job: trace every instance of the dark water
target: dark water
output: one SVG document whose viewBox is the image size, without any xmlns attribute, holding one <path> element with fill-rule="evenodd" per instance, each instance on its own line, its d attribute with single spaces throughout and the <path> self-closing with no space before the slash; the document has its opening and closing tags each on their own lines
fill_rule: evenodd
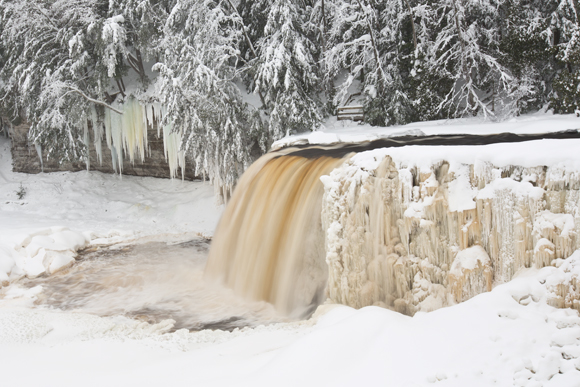
<svg viewBox="0 0 580 387">
<path fill-rule="evenodd" d="M 209 249 L 209 241 L 201 238 L 184 243 L 170 245 L 157 242 L 127 246 L 119 246 L 83 252 L 74 266 L 48 277 L 22 280 L 17 285 L 29 288 L 41 285 L 43 290 L 35 304 L 42 306 L 70 311 L 79 311 L 104 316 L 120 315 L 153 323 L 168 319 L 176 320 L 174 330 L 184 328 L 191 330 L 213 329 L 232 330 L 238 327 L 253 326 L 284 321 L 267 302 L 252 302 L 241 299 L 230 290 L 205 279 L 203 273 Z"/>
</svg>

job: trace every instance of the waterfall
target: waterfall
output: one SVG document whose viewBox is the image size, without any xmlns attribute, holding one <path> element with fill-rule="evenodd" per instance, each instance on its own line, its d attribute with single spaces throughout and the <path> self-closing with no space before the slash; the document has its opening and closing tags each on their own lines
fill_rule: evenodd
<svg viewBox="0 0 580 387">
<path fill-rule="evenodd" d="M 382 306 L 410 315 L 455 304 L 492 289 L 493 285 L 509 281 L 522 269 L 560 265 L 580 247 L 580 174 L 575 167 L 558 162 L 547 165 L 495 165 L 490 161 L 501 147 L 499 142 L 522 143 L 543 138 L 578 140 L 580 132 L 571 131 L 539 135 L 457 135 L 386 139 L 354 145 L 314 146 L 281 150 L 262 156 L 242 177 L 215 233 L 205 274 L 219 280 L 248 298 L 271 302 L 280 311 L 297 317 L 305 315 L 324 299 L 358 308 L 370 305 Z M 549 303 L 580 309 L 580 289 L 554 278 L 550 286 L 559 289 Z M 448 145 L 444 148 L 431 148 L 431 158 L 421 159 L 422 147 L 403 149 L 398 154 L 395 149 L 414 142 L 418 145 Z M 453 156 L 453 145 L 493 145 L 497 148 L 457 147 L 459 156 Z M 491 156 L 474 156 L 478 149 L 486 149 Z M 527 144 L 519 144 L 520 151 L 529 149 Z M 562 155 L 566 161 L 575 156 Z M 551 149 L 558 149 L 554 142 Z"/>
<path fill-rule="evenodd" d="M 239 293 L 251 299 L 267 301 L 275 305 L 278 310 L 289 315 L 301 316 L 306 314 L 322 301 L 328 275 L 324 247 L 324 234 L 321 223 L 321 202 L 324 189 L 319 177 L 327 174 L 343 162 L 341 158 L 321 157 L 310 158 L 272 153 L 264 156 L 251 166 L 240 180 L 215 232 L 206 269 L 207 276 L 219 279 Z"/>
</svg>

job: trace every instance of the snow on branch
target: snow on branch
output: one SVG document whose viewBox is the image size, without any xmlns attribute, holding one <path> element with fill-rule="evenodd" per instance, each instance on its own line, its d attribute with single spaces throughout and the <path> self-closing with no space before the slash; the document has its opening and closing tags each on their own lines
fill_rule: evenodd
<svg viewBox="0 0 580 387">
<path fill-rule="evenodd" d="M 121 115 L 123 114 L 123 112 L 106 103 L 102 101 L 97 100 L 90 97 L 77 88 L 73 86 L 66 84 L 61 85 L 65 88 L 69 89 L 70 91 L 79 95 L 88 101 L 98 105 L 102 106 L 115 112 Z"/>
</svg>

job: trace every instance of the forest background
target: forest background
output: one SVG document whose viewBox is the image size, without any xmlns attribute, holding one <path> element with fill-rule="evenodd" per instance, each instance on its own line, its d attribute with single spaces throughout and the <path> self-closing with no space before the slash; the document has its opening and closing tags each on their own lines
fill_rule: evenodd
<svg viewBox="0 0 580 387">
<path fill-rule="evenodd" d="M 364 106 L 366 122 L 383 127 L 418 121 L 474 116 L 497 121 L 541 109 L 552 109 L 556 113 L 573 113 L 580 105 L 580 8 L 577 0 L 223 0 L 0 0 L 0 114 L 16 124 L 23 120 L 30 123 L 29 141 L 44 150 L 45 156 L 67 162 L 88 158 L 88 141 L 100 142 L 111 134 L 105 130 L 107 116 L 123 113 L 122 105 L 129 100 L 156 107 L 160 125 L 180 135 L 180 149 L 193 159 L 196 173 L 231 186 L 252 161 L 267 150 L 271 143 L 287 134 L 317 130 L 327 117 L 336 113 L 336 108 L 356 101 Z"/>
</svg>

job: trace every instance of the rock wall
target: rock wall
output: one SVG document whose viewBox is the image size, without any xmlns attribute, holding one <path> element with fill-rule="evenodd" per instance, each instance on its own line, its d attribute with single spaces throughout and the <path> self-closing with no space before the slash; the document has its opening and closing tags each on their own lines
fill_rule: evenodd
<svg viewBox="0 0 580 387">
<path fill-rule="evenodd" d="M 325 190 L 322 206 L 323 227 L 326 231 L 325 247 L 329 273 L 327 293 L 331 301 L 357 307 L 380 305 L 410 315 L 418 311 L 429 311 L 466 300 L 480 293 L 491 290 L 493 284 L 507 282 L 522 268 L 539 268 L 560 263 L 580 247 L 580 179 L 576 172 L 570 172 L 558 167 L 542 167 L 526 168 L 515 166 L 499 168 L 489 163 L 463 164 L 440 162 L 427 168 L 405 167 L 397 164 L 387 155 L 376 163 L 370 165 L 349 160 L 323 179 Z M 551 304 L 579 309 L 579 293 L 575 276 L 550 285 L 554 290 Z"/>
<path fill-rule="evenodd" d="M 45 155 L 41 161 L 34 145 L 29 143 L 27 137 L 29 124 L 23 123 L 16 126 L 11 126 L 9 131 L 12 142 L 13 171 L 17 172 L 37 174 L 41 172 L 76 171 L 87 170 L 85 162 L 65 163 L 59 163 L 53 160 L 47 160 Z M 138 158 L 132 163 L 125 154 L 122 173 L 126 175 L 159 177 L 164 178 L 170 178 L 170 167 L 165 157 L 163 139 L 157 136 L 157 128 L 150 128 L 147 133 L 148 141 L 148 151 L 145 159 L 142 163 Z M 94 143 L 92 140 L 89 147 L 90 157 L 89 169 L 106 173 L 116 173 L 113 165 L 111 152 L 106 145 L 102 146 L 102 164 L 98 158 Z M 192 160 L 186 159 L 184 178 L 190 180 L 196 179 Z M 181 177 L 181 170 L 177 173 Z"/>
</svg>

